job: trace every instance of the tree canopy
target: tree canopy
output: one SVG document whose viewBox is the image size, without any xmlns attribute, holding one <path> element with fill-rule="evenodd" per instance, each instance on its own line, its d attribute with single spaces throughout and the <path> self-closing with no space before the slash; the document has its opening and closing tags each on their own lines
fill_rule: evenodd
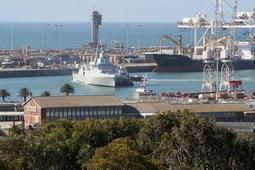
<svg viewBox="0 0 255 170">
<path fill-rule="evenodd" d="M 51 93 L 49 91 L 45 91 L 40 95 L 43 97 L 47 97 L 51 96 Z"/>
<path fill-rule="evenodd" d="M 69 94 L 73 94 L 75 91 L 74 87 L 69 84 L 65 84 L 61 87 L 60 92 L 63 93 L 67 96 L 69 96 Z"/>
<path fill-rule="evenodd" d="M 32 94 L 29 90 L 28 88 L 23 88 L 19 90 L 19 96 L 22 97 L 23 97 L 24 103 L 26 101 L 28 96 L 31 94 Z"/>
<path fill-rule="evenodd" d="M 5 89 L 0 89 L 0 97 L 1 97 L 3 102 L 5 102 L 5 98 L 10 96 L 10 93 Z"/>
<path fill-rule="evenodd" d="M 169 112 L 160 114 L 144 119 L 97 120 L 87 120 L 81 121 L 61 120 L 46 123 L 40 128 L 29 131 L 25 131 L 14 126 L 10 131 L 9 135 L 0 139 L 0 169 L 94 169 L 98 170 L 103 169 L 119 169 L 123 170 L 132 169 L 215 169 L 253 169 L 255 162 L 255 137 L 250 135 L 239 135 L 225 128 L 216 126 L 215 122 L 209 119 L 202 117 L 198 114 L 186 111 L 174 113 Z"/>
</svg>

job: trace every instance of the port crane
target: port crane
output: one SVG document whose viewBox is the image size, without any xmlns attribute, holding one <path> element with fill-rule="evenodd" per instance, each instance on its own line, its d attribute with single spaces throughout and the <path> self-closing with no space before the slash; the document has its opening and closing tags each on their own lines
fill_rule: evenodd
<svg viewBox="0 0 255 170">
<path fill-rule="evenodd" d="M 228 35 L 221 37 L 213 41 L 209 41 L 207 37 L 205 37 L 207 36 L 203 37 L 203 48 L 205 49 L 210 46 L 218 46 L 216 47 L 220 46 L 224 46 L 222 47 L 227 48 L 228 46 L 228 44 L 227 44 L 232 37 L 231 35 Z"/>
<path fill-rule="evenodd" d="M 162 37 L 161 35 L 160 42 L 160 51 L 162 54 L 162 48 L 164 41 L 168 40 L 169 41 L 174 45 L 178 47 L 178 54 L 182 54 L 183 52 L 183 38 L 180 34 L 178 37 L 178 40 L 176 40 L 167 35 L 163 35 Z"/>
<path fill-rule="evenodd" d="M 237 12 L 237 0 L 234 0 L 234 5 L 230 4 L 227 0 L 214 0 L 215 8 L 214 15 L 211 19 L 201 12 L 195 17 L 191 18 L 183 18 L 181 22 L 178 22 L 178 28 L 185 29 L 194 29 L 194 40 L 193 44 L 194 50 L 193 56 L 197 57 L 201 54 L 198 54 L 198 49 L 202 49 L 203 53 L 202 58 L 204 62 L 202 92 L 214 92 L 218 93 L 219 90 L 224 91 L 229 91 L 230 87 L 229 83 L 233 78 L 234 68 L 233 70 L 232 58 L 235 54 L 236 47 L 235 40 L 236 29 L 246 29 L 255 28 L 255 9 L 247 12 Z M 226 21 L 224 13 L 224 8 L 226 7 L 233 11 L 231 18 L 231 21 Z M 220 37 L 220 33 L 222 30 L 229 31 L 229 35 L 223 36 L 225 37 Z M 205 30 L 200 39 L 198 39 L 198 29 L 202 29 Z M 218 71 L 222 71 L 221 72 L 220 84 L 219 82 Z M 202 42 L 202 46 L 198 45 Z"/>
</svg>

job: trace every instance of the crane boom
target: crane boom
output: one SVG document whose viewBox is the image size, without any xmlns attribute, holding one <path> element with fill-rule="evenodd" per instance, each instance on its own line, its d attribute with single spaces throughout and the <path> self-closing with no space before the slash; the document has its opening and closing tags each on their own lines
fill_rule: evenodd
<svg viewBox="0 0 255 170">
<path fill-rule="evenodd" d="M 160 50 L 162 54 L 162 48 L 163 42 L 166 40 L 170 40 L 168 41 L 172 42 L 172 44 L 178 47 L 179 47 L 179 54 L 183 53 L 182 52 L 183 47 L 182 46 L 182 37 L 180 34 L 178 37 L 178 41 L 174 39 L 167 35 L 163 35 L 162 37 L 161 35 L 160 42 Z"/>
</svg>

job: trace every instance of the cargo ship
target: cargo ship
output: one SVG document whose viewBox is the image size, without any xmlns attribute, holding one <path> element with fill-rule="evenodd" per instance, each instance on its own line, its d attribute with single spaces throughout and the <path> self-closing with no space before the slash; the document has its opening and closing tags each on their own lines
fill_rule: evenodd
<svg viewBox="0 0 255 170">
<path fill-rule="evenodd" d="M 155 61 L 158 65 L 154 68 L 153 72 L 202 72 L 204 67 L 204 60 L 202 59 L 193 59 L 189 56 L 188 55 L 168 54 L 164 54 L 156 53 L 154 54 L 153 54 Z M 242 70 L 255 69 L 255 59 L 247 60 L 245 60 L 241 58 L 236 58 L 235 60 L 231 60 L 233 61 L 233 65 L 235 70 Z M 221 62 L 220 65 L 221 67 Z"/>
<path fill-rule="evenodd" d="M 178 22 L 178 28 L 182 29 L 193 29 L 193 43 L 185 47 L 184 48 L 181 35 L 176 40 L 167 35 L 161 36 L 160 43 L 160 51 L 152 54 L 158 66 L 152 71 L 157 72 L 202 72 L 205 65 L 204 63 L 206 59 L 214 58 L 214 60 L 219 60 L 219 68 L 221 68 L 221 59 L 224 63 L 225 59 L 231 60 L 234 70 L 238 70 L 255 69 L 255 52 L 253 48 L 255 37 L 255 32 L 252 36 L 251 29 L 255 27 L 255 10 L 239 13 L 237 11 L 237 0 L 233 6 L 233 14 L 232 21 L 228 22 L 225 19 L 223 13 L 223 0 L 216 0 L 215 12 L 217 10 L 217 17 L 212 20 L 208 18 L 206 14 L 199 14 L 195 17 L 191 18 L 185 18 L 180 22 Z M 242 41 L 239 39 L 236 40 L 236 29 L 249 29 L 248 34 L 248 40 Z M 171 49 L 163 46 L 163 42 L 167 40 L 175 46 Z M 198 29 L 202 30 L 202 36 L 199 37 Z M 215 37 L 215 29 L 219 35 Z M 213 52 L 215 56 L 211 56 Z M 211 49 L 217 50 L 215 52 Z"/>
</svg>

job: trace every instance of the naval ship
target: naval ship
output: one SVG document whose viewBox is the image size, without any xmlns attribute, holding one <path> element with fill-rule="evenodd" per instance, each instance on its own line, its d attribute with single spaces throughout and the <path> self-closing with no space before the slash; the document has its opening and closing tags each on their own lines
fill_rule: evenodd
<svg viewBox="0 0 255 170">
<path fill-rule="evenodd" d="M 130 86 L 134 85 L 130 78 L 128 73 L 125 68 L 111 63 L 109 60 L 109 58 L 105 56 L 103 50 L 101 49 L 97 49 L 97 52 L 96 52 L 94 61 L 86 64 L 82 64 L 80 67 L 78 72 L 73 72 L 73 80 L 79 82 L 91 85 L 104 86 L 112 87 L 125 86 Z"/>
</svg>

